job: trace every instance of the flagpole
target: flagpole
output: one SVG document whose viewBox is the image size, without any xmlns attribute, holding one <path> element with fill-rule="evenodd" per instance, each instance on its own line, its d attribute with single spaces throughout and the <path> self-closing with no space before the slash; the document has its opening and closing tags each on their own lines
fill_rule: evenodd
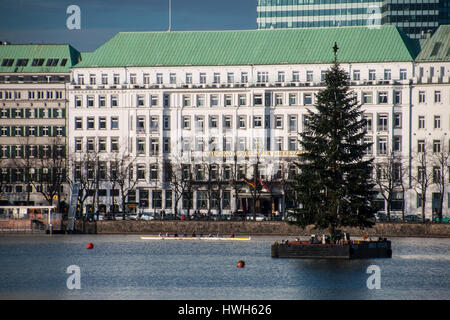
<svg viewBox="0 0 450 320">
<path fill-rule="evenodd" d="M 172 32 L 171 31 L 172 18 L 171 20 L 172 9 L 171 0 L 169 0 L 169 27 L 168 32 Z"/>
</svg>

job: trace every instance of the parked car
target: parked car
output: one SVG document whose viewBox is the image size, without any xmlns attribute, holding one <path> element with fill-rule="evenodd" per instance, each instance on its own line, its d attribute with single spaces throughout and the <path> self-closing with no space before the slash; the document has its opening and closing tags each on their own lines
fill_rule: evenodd
<svg viewBox="0 0 450 320">
<path fill-rule="evenodd" d="M 443 223 L 450 223 L 450 218 L 448 217 L 443 217 L 442 220 Z M 435 222 L 439 222 L 439 217 L 436 217 L 432 220 Z"/>
<path fill-rule="evenodd" d="M 387 218 L 386 214 L 382 213 L 376 213 L 375 216 L 377 222 L 382 221 L 386 221 L 387 219 Z"/>
<path fill-rule="evenodd" d="M 247 220 L 264 221 L 269 219 L 264 215 L 262 214 L 256 214 L 255 218 L 252 213 L 247 216 Z"/>
<path fill-rule="evenodd" d="M 416 215 L 406 215 L 404 220 L 407 222 L 420 222 L 422 221 L 420 217 Z"/>
<path fill-rule="evenodd" d="M 114 220 L 124 220 L 125 213 L 121 212 L 115 212 L 111 213 L 111 214 Z"/>
<path fill-rule="evenodd" d="M 126 220 L 139 220 L 139 215 L 136 213 L 128 213 L 130 214 L 126 215 Z"/>
<path fill-rule="evenodd" d="M 147 212 L 143 212 L 140 218 L 142 220 L 146 221 L 155 220 L 155 218 L 153 214 Z"/>
</svg>

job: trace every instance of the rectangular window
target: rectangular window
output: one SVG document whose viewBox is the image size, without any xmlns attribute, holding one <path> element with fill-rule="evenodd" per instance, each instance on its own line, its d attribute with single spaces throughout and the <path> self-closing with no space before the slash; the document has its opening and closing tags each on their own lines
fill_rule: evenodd
<svg viewBox="0 0 450 320">
<path fill-rule="evenodd" d="M 94 107 L 94 96 L 87 96 L 87 107 Z"/>
<path fill-rule="evenodd" d="M 248 83 L 248 73 L 246 72 L 242 72 L 241 75 L 241 83 Z"/>
<path fill-rule="evenodd" d="M 394 128 L 401 128 L 402 126 L 402 113 L 394 113 Z"/>
<path fill-rule="evenodd" d="M 304 105 L 312 105 L 312 94 L 308 93 L 305 93 L 304 96 Z"/>
<path fill-rule="evenodd" d="M 387 146 L 388 148 L 387 141 L 387 137 L 381 136 L 382 137 L 378 137 L 377 150 L 378 155 L 386 155 L 387 153 Z"/>
<path fill-rule="evenodd" d="M 174 73 L 170 73 L 169 78 L 170 85 L 171 84 L 176 84 L 176 74 Z"/>
<path fill-rule="evenodd" d="M 441 120 L 440 116 L 434 116 L 434 129 L 440 129 L 441 127 Z"/>
<path fill-rule="evenodd" d="M 150 141 L 150 156 L 158 156 L 159 152 L 159 139 L 157 138 L 151 138 Z"/>
<path fill-rule="evenodd" d="M 366 131 L 368 132 L 372 132 L 372 127 L 373 121 L 372 123 L 373 118 L 372 120 L 372 115 L 364 115 L 364 118 L 366 122 Z"/>
<path fill-rule="evenodd" d="M 80 138 L 75 138 L 75 151 L 77 152 L 81 152 L 82 150 L 82 140 L 84 139 Z"/>
<path fill-rule="evenodd" d="M 426 102 L 426 98 L 425 93 L 424 91 L 419 91 L 419 103 L 424 103 Z"/>
<path fill-rule="evenodd" d="M 192 73 L 186 73 L 186 84 L 192 84 Z"/>
<path fill-rule="evenodd" d="M 441 151 L 441 141 L 439 140 L 434 140 L 433 143 L 433 152 L 436 153 L 440 153 Z"/>
<path fill-rule="evenodd" d="M 104 96 L 99 96 L 99 107 L 106 107 L 106 97 Z"/>
<path fill-rule="evenodd" d="M 156 83 L 159 84 L 163 84 L 163 74 L 159 73 L 157 73 L 156 76 Z"/>
<path fill-rule="evenodd" d="M 406 80 L 407 78 L 407 70 L 405 69 L 400 69 L 400 73 L 399 76 L 400 80 Z"/>
<path fill-rule="evenodd" d="M 220 83 L 220 73 L 214 73 L 213 78 L 213 83 L 218 84 Z"/>
<path fill-rule="evenodd" d="M 262 116 L 253 116 L 253 127 L 256 128 L 261 128 L 262 126 Z"/>
<path fill-rule="evenodd" d="M 400 136 L 394 136 L 394 151 L 396 151 L 401 152 L 402 150 L 402 137 Z"/>
<path fill-rule="evenodd" d="M 197 98 L 197 106 L 200 107 L 204 107 L 205 105 L 205 96 L 203 95 L 198 95 Z"/>
<path fill-rule="evenodd" d="M 263 98 L 262 94 L 255 94 L 254 97 L 254 105 L 257 106 L 261 106 L 263 103 Z"/>
<path fill-rule="evenodd" d="M 106 128 L 106 117 L 99 117 L 99 129 L 101 130 L 105 130 Z"/>
<path fill-rule="evenodd" d="M 111 98 L 111 107 L 117 107 L 118 105 L 118 97 L 116 95 L 112 95 Z"/>
<path fill-rule="evenodd" d="M 101 81 L 102 85 L 107 85 L 108 83 L 108 75 L 106 74 L 102 74 L 101 77 Z"/>
<path fill-rule="evenodd" d="M 245 129 L 246 127 L 246 116 L 239 116 L 239 129 Z"/>
<path fill-rule="evenodd" d="M 300 80 L 300 76 L 298 71 L 293 71 L 292 74 L 292 82 L 299 82 Z"/>
<path fill-rule="evenodd" d="M 268 72 L 257 72 L 257 82 L 260 83 L 267 83 L 269 79 Z"/>
<path fill-rule="evenodd" d="M 363 92 L 362 95 L 362 103 L 365 104 L 372 104 L 372 93 L 370 92 Z"/>
<path fill-rule="evenodd" d="M 418 128 L 420 129 L 424 129 L 425 127 L 425 116 L 419 116 L 418 119 Z"/>
<path fill-rule="evenodd" d="M 88 130 L 92 130 L 95 129 L 94 117 L 87 117 L 87 128 Z"/>
<path fill-rule="evenodd" d="M 201 84 L 206 84 L 206 73 L 200 73 L 199 78 L 200 85 Z"/>
<path fill-rule="evenodd" d="M 115 137 L 111 137 L 110 140 L 111 138 L 110 142 L 111 142 L 110 148 L 111 152 L 118 152 L 119 150 L 119 138 Z"/>
<path fill-rule="evenodd" d="M 387 104 L 388 102 L 388 93 L 386 92 L 379 92 L 378 95 L 378 103 L 381 104 Z"/>
<path fill-rule="evenodd" d="M 306 71 L 306 81 L 309 82 L 313 82 L 313 71 Z"/>
<path fill-rule="evenodd" d="M 355 81 L 359 81 L 360 79 L 360 70 L 353 70 L 353 80 Z"/>
<path fill-rule="evenodd" d="M 183 95 L 183 106 L 186 107 L 190 107 L 191 105 L 191 99 L 190 95 Z"/>
<path fill-rule="evenodd" d="M 190 116 L 184 116 L 183 119 L 183 129 L 189 130 L 191 128 L 190 123 Z"/>
<path fill-rule="evenodd" d="M 119 118 L 117 117 L 111 117 L 111 130 L 115 130 L 119 129 Z"/>
<path fill-rule="evenodd" d="M 159 117 L 157 116 L 151 116 L 150 119 L 150 130 L 153 131 L 158 131 L 159 129 Z"/>
<path fill-rule="evenodd" d="M 297 138 L 291 138 L 293 137 L 289 138 L 289 143 L 288 147 L 289 151 L 296 151 L 297 149 Z"/>
<path fill-rule="evenodd" d="M 239 102 L 239 106 L 245 106 L 246 104 L 246 95 L 240 94 L 238 97 Z"/>
<path fill-rule="evenodd" d="M 163 119 L 163 129 L 166 130 L 170 130 L 170 116 L 164 116 Z"/>
<path fill-rule="evenodd" d="M 388 131 L 388 115 L 384 114 L 380 114 L 378 115 L 378 119 L 377 130 L 380 131 Z"/>
<path fill-rule="evenodd" d="M 297 132 L 298 128 L 297 121 L 297 116 L 295 115 L 290 115 L 288 119 L 289 123 L 289 132 Z"/>
<path fill-rule="evenodd" d="M 283 94 L 279 93 L 278 92 L 275 96 L 275 105 L 278 106 L 283 105 Z"/>
<path fill-rule="evenodd" d="M 281 83 L 285 82 L 285 72 L 279 71 L 278 73 L 278 77 L 277 81 Z"/>
<path fill-rule="evenodd" d="M 402 102 L 402 98 L 401 91 L 394 91 L 394 104 L 401 104 Z"/>
<path fill-rule="evenodd" d="M 113 81 L 114 85 L 119 85 L 120 83 L 120 75 L 118 74 L 114 74 L 113 77 Z"/>
<path fill-rule="evenodd" d="M 434 102 L 436 103 L 440 103 L 441 101 L 441 91 L 435 91 L 434 94 Z"/>
<path fill-rule="evenodd" d="M 225 95 L 225 106 L 231 106 L 232 104 L 232 95 Z"/>
<path fill-rule="evenodd" d="M 391 80 L 391 70 L 389 69 L 384 69 L 384 80 Z"/>
<path fill-rule="evenodd" d="M 226 129 L 231 129 L 232 127 L 232 116 L 224 116 L 223 121 L 223 128 Z"/>
<path fill-rule="evenodd" d="M 234 73 L 227 73 L 227 83 L 234 83 Z"/>
<path fill-rule="evenodd" d="M 76 117 L 75 120 L 75 129 L 78 130 L 82 130 L 83 128 L 82 122 L 82 118 L 80 117 Z"/>
<path fill-rule="evenodd" d="M 218 116 L 210 116 L 210 128 L 218 128 L 218 124 L 219 120 Z"/>
<path fill-rule="evenodd" d="M 138 155 L 145 155 L 145 138 L 137 138 L 136 141 L 136 150 Z"/>
<path fill-rule="evenodd" d="M 219 96 L 217 95 L 211 95 L 211 106 L 213 107 L 217 107 L 219 104 Z"/>
<path fill-rule="evenodd" d="M 417 149 L 418 153 L 424 153 L 425 151 L 425 141 L 423 140 L 419 140 L 417 141 L 418 145 Z"/>
<path fill-rule="evenodd" d="M 104 152 L 108 151 L 106 150 L 107 148 L 106 147 L 107 143 L 106 139 L 108 138 L 104 137 L 100 137 L 102 138 L 98 138 L 98 146 L 99 152 Z"/>
<path fill-rule="evenodd" d="M 373 81 L 376 80 L 376 71 L 372 69 L 370 70 L 369 71 L 369 81 Z"/>
</svg>

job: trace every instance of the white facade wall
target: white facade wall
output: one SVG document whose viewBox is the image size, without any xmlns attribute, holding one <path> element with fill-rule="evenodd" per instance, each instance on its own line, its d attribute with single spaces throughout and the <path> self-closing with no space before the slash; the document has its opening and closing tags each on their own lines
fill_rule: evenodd
<svg viewBox="0 0 450 320">
<path fill-rule="evenodd" d="M 75 153 L 75 139 L 82 138 L 84 151 L 87 138 L 107 138 L 107 148 L 104 159 L 109 159 L 111 137 L 119 138 L 121 150 L 127 150 L 137 157 L 137 164 L 146 165 L 146 179 L 139 182 L 137 189 L 154 190 L 169 189 L 162 179 L 163 159 L 177 160 L 176 150 L 181 151 L 181 142 L 190 136 L 194 141 L 196 119 L 204 118 L 204 130 L 202 134 L 206 151 L 211 138 L 216 138 L 218 152 L 224 151 L 224 138 L 231 138 L 232 151 L 239 138 L 246 138 L 246 151 L 254 151 L 253 138 L 261 138 L 264 145 L 265 155 L 290 161 L 295 157 L 295 152 L 289 152 L 289 138 L 296 138 L 302 130 L 302 119 L 314 102 L 314 96 L 321 88 L 321 74 L 330 67 L 325 64 L 300 65 L 236 66 L 135 67 L 107 68 L 73 68 L 74 83 L 70 84 L 68 121 L 70 152 Z M 379 149 L 377 144 L 380 138 L 387 138 L 387 151 L 393 147 L 394 137 L 401 137 L 401 148 L 399 152 L 406 161 L 410 160 L 420 134 L 415 127 L 418 113 L 425 113 L 429 122 L 436 110 L 441 116 L 441 130 L 423 131 L 427 138 L 439 137 L 449 131 L 449 83 L 417 84 L 417 69 L 423 66 L 425 75 L 429 66 L 415 65 L 410 62 L 386 62 L 382 63 L 344 63 L 340 66 L 348 71 L 351 78 L 351 87 L 356 93 L 359 101 L 363 102 L 363 93 L 372 95 L 372 102 L 362 104 L 365 114 L 372 117 L 372 128 L 367 134 L 372 137 L 375 163 L 385 156 Z M 440 90 L 442 99 L 439 104 L 428 105 L 416 103 L 418 91 L 425 90 L 427 97 L 432 97 L 434 90 Z M 407 193 L 407 213 L 416 214 L 416 194 L 410 189 Z M 149 180 L 149 165 L 158 162 L 160 174 L 158 183 Z M 152 138 L 159 140 L 159 152 L 157 156 L 150 155 L 150 142 Z M 145 155 L 137 155 L 137 139 L 145 139 Z M 158 117 L 158 130 L 152 131 L 150 127 L 151 117 Z M 231 116 L 233 123 L 230 129 L 223 128 L 225 116 Z M 387 127 L 378 128 L 379 115 L 387 117 Z M 289 128 L 289 120 L 292 115 L 297 117 L 296 131 Z M 119 118 L 119 129 L 110 129 L 111 117 Z M 164 138 L 170 138 L 170 153 L 163 153 Z M 95 129 L 86 129 L 87 117 L 94 117 Z M 139 131 L 137 127 L 137 117 L 145 117 L 145 127 Z M 262 128 L 253 128 L 253 119 L 259 116 L 262 120 Z M 189 131 L 182 127 L 184 117 L 190 117 L 191 125 Z M 98 129 L 99 117 L 106 117 L 106 129 Z M 280 128 L 275 127 L 275 116 L 283 116 L 283 122 Z M 277 139 L 282 139 L 282 152 L 274 152 Z M 239 117 L 246 117 L 246 128 L 238 128 Z M 75 118 L 82 118 L 83 129 L 75 129 Z M 400 126 L 394 127 L 394 114 L 401 114 Z M 210 128 L 210 122 L 214 117 L 218 117 L 218 128 Z M 164 117 L 170 117 L 170 130 L 163 127 Z M 208 153 L 190 153 L 204 161 Z M 117 96 L 118 107 L 111 107 L 111 96 Z M 100 96 L 105 96 L 106 107 L 99 107 Z M 94 105 L 87 107 L 88 96 L 93 97 Z M 224 213 L 234 210 L 234 201 L 232 197 L 230 206 Z M 262 105 L 255 105 L 255 99 L 259 95 L 262 100 Z M 241 83 L 243 73 L 247 74 L 247 83 Z M 270 116 L 270 128 L 266 128 L 266 116 Z M 76 97 L 81 100 L 81 107 L 75 106 Z M 311 105 L 305 105 L 305 100 L 312 96 Z M 143 97 L 143 106 L 138 106 L 139 97 Z M 279 79 L 280 72 L 284 72 L 284 82 Z M 119 76 L 119 82 L 114 84 L 114 75 Z M 102 76 L 107 78 L 107 84 L 102 84 Z M 269 137 L 271 141 L 269 151 L 266 144 Z M 275 210 L 282 210 L 281 200 Z M 78 82 L 81 75 L 84 79 L 84 85 Z M 102 201 L 110 204 L 110 198 L 106 197 Z M 196 209 L 196 193 L 194 193 L 194 209 Z M 164 208 L 165 193 L 163 192 L 162 208 Z M 90 83 L 91 76 L 95 78 L 95 84 Z M 444 213 L 449 209 L 444 201 Z M 171 75 L 177 80 L 170 84 Z M 152 95 L 157 102 L 151 105 Z M 294 72 L 298 72 L 298 79 L 294 79 Z M 239 102 L 244 98 L 246 102 L 241 106 Z M 266 104 L 266 95 L 272 98 Z M 397 102 L 395 98 L 399 93 L 401 97 Z M 221 81 L 214 82 L 219 74 Z M 447 64 L 445 74 L 450 74 Z M 352 77 L 359 71 L 359 78 Z M 226 105 L 229 96 L 231 103 Z M 201 77 L 206 77 L 202 84 Z M 290 103 L 294 96 L 296 101 Z M 228 78 L 233 73 L 233 79 Z"/>
</svg>

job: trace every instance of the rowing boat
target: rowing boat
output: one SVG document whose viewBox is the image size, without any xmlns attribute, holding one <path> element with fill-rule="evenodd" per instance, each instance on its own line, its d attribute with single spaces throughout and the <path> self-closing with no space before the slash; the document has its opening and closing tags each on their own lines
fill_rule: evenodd
<svg viewBox="0 0 450 320">
<path fill-rule="evenodd" d="M 200 240 L 221 241 L 246 241 L 251 240 L 251 237 L 235 237 L 231 238 L 219 237 L 176 237 L 156 236 L 141 236 L 142 241 L 143 240 Z"/>
</svg>

